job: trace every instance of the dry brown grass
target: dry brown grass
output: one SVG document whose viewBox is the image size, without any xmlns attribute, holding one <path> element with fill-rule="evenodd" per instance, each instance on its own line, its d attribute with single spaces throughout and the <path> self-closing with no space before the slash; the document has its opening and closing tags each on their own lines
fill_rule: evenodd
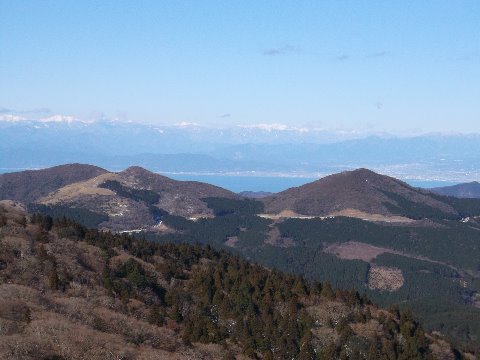
<svg viewBox="0 0 480 360">
<path fill-rule="evenodd" d="M 83 196 L 94 195 L 113 196 L 116 194 L 111 190 L 97 186 L 105 181 L 110 180 L 118 180 L 118 175 L 113 173 L 107 173 L 88 180 L 75 183 L 65 186 L 39 199 L 38 202 L 49 205 L 65 202 L 71 202 Z"/>
<path fill-rule="evenodd" d="M 377 320 L 375 319 L 371 319 L 371 320 L 365 323 L 355 323 L 351 325 L 352 330 L 358 335 L 361 336 L 368 338 L 371 338 L 376 335 L 381 333 L 381 326 Z"/>
<path fill-rule="evenodd" d="M 415 220 L 400 216 L 390 216 L 362 211 L 355 209 L 349 208 L 338 211 L 333 212 L 327 215 L 320 216 L 304 215 L 291 210 L 282 210 L 281 212 L 272 214 L 259 214 L 259 216 L 267 219 L 278 220 L 290 218 L 303 219 L 312 219 L 317 218 L 322 219 L 332 217 L 336 217 L 340 216 L 345 217 L 351 217 L 361 219 L 367 221 L 377 222 L 398 223 L 415 223 Z"/>
<path fill-rule="evenodd" d="M 351 241 L 349 242 L 332 244 L 325 248 L 324 252 L 332 254 L 342 259 L 352 260 L 356 259 L 361 260 L 368 262 L 372 261 L 374 259 L 381 254 L 389 252 L 390 254 L 394 250 L 374 246 L 359 242 Z"/>
<path fill-rule="evenodd" d="M 335 326 L 341 319 L 349 316 L 353 311 L 344 303 L 340 302 L 321 299 L 316 305 L 312 305 L 307 307 L 307 312 L 315 319 L 317 326 Z"/>
<path fill-rule="evenodd" d="M 0 272 L 0 359 L 34 359 L 51 357 L 55 355 L 68 359 L 222 359 L 222 347 L 198 345 L 186 346 L 181 338 L 179 325 L 170 320 L 163 326 L 152 325 L 147 320 L 149 312 L 148 307 L 141 301 L 132 298 L 125 303 L 117 297 L 112 297 L 102 285 L 101 273 L 105 263 L 101 249 L 87 244 L 51 235 L 48 242 L 41 244 L 33 240 L 39 230 L 35 225 L 24 226 L 15 222 L 15 214 L 9 214 L 8 223 L 0 228 L 0 256 L 7 264 Z M 40 260 L 38 256 L 41 245 L 50 259 L 54 259 L 59 276 L 67 282 L 64 291 L 56 291 L 48 287 L 48 272 L 51 267 L 51 260 Z M 118 255 L 112 259 L 113 266 L 117 266 L 132 257 L 123 251 L 118 251 Z M 135 258 L 148 272 L 155 273 L 155 266 Z"/>
<path fill-rule="evenodd" d="M 439 340 L 434 340 L 434 342 L 430 345 L 430 349 L 435 359 L 440 360 L 455 360 L 456 358 L 452 351 L 451 350 L 450 344 L 448 344 L 445 340 L 437 339 Z"/>
<path fill-rule="evenodd" d="M 235 247 L 236 244 L 239 240 L 237 236 L 230 236 L 232 237 L 228 237 L 226 241 L 225 240 L 224 245 L 231 247 Z"/>
<path fill-rule="evenodd" d="M 401 270 L 397 268 L 381 266 L 371 266 L 368 275 L 368 285 L 370 289 L 374 289 L 390 291 L 395 291 L 401 288 L 405 281 Z"/>
<path fill-rule="evenodd" d="M 330 216 L 337 216 L 352 217 L 361 219 L 367 221 L 377 222 L 398 223 L 414 223 L 415 220 L 400 216 L 388 216 L 380 214 L 373 213 L 369 213 L 355 209 L 349 208 L 343 210 L 331 213 Z"/>
</svg>

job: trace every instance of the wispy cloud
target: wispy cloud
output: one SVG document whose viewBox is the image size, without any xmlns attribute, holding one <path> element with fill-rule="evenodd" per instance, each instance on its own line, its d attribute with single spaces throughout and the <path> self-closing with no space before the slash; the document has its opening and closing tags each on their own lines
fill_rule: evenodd
<svg viewBox="0 0 480 360">
<path fill-rule="evenodd" d="M 388 53 L 390 52 L 382 50 L 384 51 L 382 51 L 374 52 L 367 55 L 366 54 L 366 58 L 377 58 L 384 57 L 390 54 Z"/>
<path fill-rule="evenodd" d="M 292 53 L 295 53 L 299 51 L 295 46 L 289 45 L 285 45 L 281 47 L 265 49 L 262 53 L 265 56 L 273 56 L 284 55 Z"/>
<path fill-rule="evenodd" d="M 229 113 L 225 113 L 221 115 L 220 114 L 220 118 L 226 118 L 231 117 L 231 114 Z"/>
<path fill-rule="evenodd" d="M 340 55 L 335 57 L 335 60 L 338 61 L 345 61 L 351 58 L 352 57 L 348 54 L 342 54 Z"/>
<path fill-rule="evenodd" d="M 480 53 L 476 52 L 471 52 L 473 53 L 468 53 L 463 55 L 452 58 L 453 61 L 480 61 Z"/>
</svg>

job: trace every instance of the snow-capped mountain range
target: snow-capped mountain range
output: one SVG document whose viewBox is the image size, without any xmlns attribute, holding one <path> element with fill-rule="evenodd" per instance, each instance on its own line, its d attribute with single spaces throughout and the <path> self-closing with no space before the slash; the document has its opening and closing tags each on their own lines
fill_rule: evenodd
<svg viewBox="0 0 480 360">
<path fill-rule="evenodd" d="M 480 135 L 452 134 L 448 135 L 428 134 L 413 136 L 396 137 L 391 134 L 362 131 L 327 130 L 319 128 L 299 127 L 275 123 L 248 124 L 216 127 L 184 122 L 170 125 L 155 125 L 107 119 L 87 120 L 65 115 L 31 116 L 23 114 L 3 113 L 0 117 L 0 168 L 4 171 L 13 168 L 36 168 L 74 162 L 84 162 L 96 164 L 112 170 L 123 168 L 130 165 L 142 165 L 157 171 L 179 172 L 224 173 L 288 174 L 298 176 L 309 176 L 320 173 L 325 174 L 363 166 L 404 179 L 437 179 L 455 181 L 479 180 L 480 158 Z"/>
</svg>

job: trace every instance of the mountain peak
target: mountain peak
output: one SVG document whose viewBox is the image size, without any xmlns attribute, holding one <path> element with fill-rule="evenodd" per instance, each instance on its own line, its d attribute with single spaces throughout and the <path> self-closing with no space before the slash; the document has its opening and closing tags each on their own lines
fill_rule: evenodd
<svg viewBox="0 0 480 360">
<path fill-rule="evenodd" d="M 358 169 L 347 171 L 345 171 L 336 175 L 341 175 L 353 178 L 353 179 L 357 179 L 362 178 L 364 177 L 368 179 L 371 178 L 388 178 L 387 176 L 377 173 L 369 169 L 365 168 L 358 168 Z M 331 176 L 335 176 L 335 173 L 334 175 Z"/>
<path fill-rule="evenodd" d="M 329 187 L 337 189 L 343 188 L 354 189 L 359 189 L 375 187 L 378 188 L 388 188 L 394 185 L 400 184 L 409 189 L 409 186 L 394 178 L 380 174 L 366 168 L 358 168 L 358 169 L 346 171 L 339 173 L 330 175 L 320 179 L 312 183 L 303 185 L 307 187 Z"/>
<path fill-rule="evenodd" d="M 356 174 L 360 174 L 365 175 L 363 174 L 374 175 L 382 175 L 373 171 L 367 168 L 358 168 L 350 171 L 346 171 L 346 173 Z"/>
<path fill-rule="evenodd" d="M 147 183 L 157 183 L 155 182 L 169 183 L 175 181 L 163 175 L 151 171 L 144 168 L 140 166 L 131 166 L 126 169 L 120 172 L 119 174 L 129 178 L 134 178 L 142 181 L 140 182 L 145 182 L 145 187 Z"/>
<path fill-rule="evenodd" d="M 301 215 L 314 216 L 327 216 L 353 210 L 372 215 L 392 216 L 397 215 L 416 218 L 423 215 L 417 213 L 417 208 L 425 209 L 440 214 L 455 215 L 456 211 L 451 206 L 432 197 L 427 193 L 421 192 L 394 178 L 376 173 L 370 169 L 361 168 L 352 171 L 348 171 L 328 176 L 308 184 L 295 188 L 289 189 L 264 199 L 267 212 L 274 213 L 280 213 L 286 210 L 290 210 Z"/>
<path fill-rule="evenodd" d="M 153 174 L 152 172 L 142 167 L 138 166 L 131 166 L 129 167 L 121 172 L 121 173 L 129 175 L 148 175 Z"/>
</svg>

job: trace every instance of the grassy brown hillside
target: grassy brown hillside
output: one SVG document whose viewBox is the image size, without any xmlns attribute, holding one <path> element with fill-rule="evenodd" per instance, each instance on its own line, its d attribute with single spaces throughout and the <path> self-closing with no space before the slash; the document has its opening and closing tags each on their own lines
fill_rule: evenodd
<svg viewBox="0 0 480 360">
<path fill-rule="evenodd" d="M 86 228 L 67 220 L 53 220 L 48 217 L 27 215 L 11 203 L 1 202 L 0 207 L 0 359 L 247 359 L 455 359 L 455 354 L 447 342 L 435 335 L 426 334 L 408 312 L 401 313 L 395 308 L 385 311 L 375 307 L 353 290 L 333 292 L 329 284 L 308 283 L 300 277 L 287 275 L 254 265 L 226 253 L 190 245 L 156 244 Z"/>
<path fill-rule="evenodd" d="M 219 187 L 199 182 L 174 180 L 138 167 L 131 167 L 121 172 L 115 173 L 87 165 L 78 165 L 74 164 L 42 170 L 20 172 L 0 176 L 0 199 L 20 201 L 34 211 L 40 211 L 52 215 L 74 218 L 90 226 L 118 231 L 150 228 L 158 223 L 163 213 L 167 212 L 171 214 L 187 217 L 205 217 L 212 216 L 212 211 L 202 199 L 210 197 L 237 198 L 236 194 Z"/>
<path fill-rule="evenodd" d="M 82 164 L 67 164 L 40 170 L 29 170 L 20 172 L 10 173 L 0 175 L 0 200 L 6 199 L 28 203 L 34 202 L 39 198 L 44 196 L 64 186 L 77 182 L 82 181 L 98 176 L 107 172 L 106 170 L 95 166 Z"/>
<path fill-rule="evenodd" d="M 348 215 L 348 211 L 357 211 L 361 213 L 389 216 L 399 215 L 409 217 L 429 217 L 454 216 L 458 215 L 457 210 L 449 204 L 437 198 L 432 197 L 428 192 L 410 187 L 409 185 L 394 178 L 378 174 L 366 169 L 358 169 L 328 176 L 317 181 L 298 187 L 289 189 L 263 199 L 267 213 L 275 214 L 284 211 L 291 211 L 300 215 L 315 216 L 326 216 L 341 213 Z"/>
<path fill-rule="evenodd" d="M 120 172 L 111 172 L 88 165 L 71 164 L 43 170 L 14 173 L 0 176 L 0 199 L 20 201 L 32 211 L 44 213 L 53 216 L 67 216 L 88 226 L 117 231 L 132 231 L 155 230 L 165 213 L 195 219 L 215 216 L 206 200 L 211 198 L 240 199 L 241 196 L 216 186 L 199 182 L 174 180 L 139 167 L 132 167 Z M 480 215 L 480 201 L 473 199 L 457 199 L 414 188 L 396 179 L 378 174 L 366 169 L 360 169 L 329 176 L 308 184 L 261 198 L 265 206 L 266 217 L 293 217 L 338 216 L 357 217 L 374 221 L 407 222 L 413 219 L 455 219 Z"/>
</svg>

